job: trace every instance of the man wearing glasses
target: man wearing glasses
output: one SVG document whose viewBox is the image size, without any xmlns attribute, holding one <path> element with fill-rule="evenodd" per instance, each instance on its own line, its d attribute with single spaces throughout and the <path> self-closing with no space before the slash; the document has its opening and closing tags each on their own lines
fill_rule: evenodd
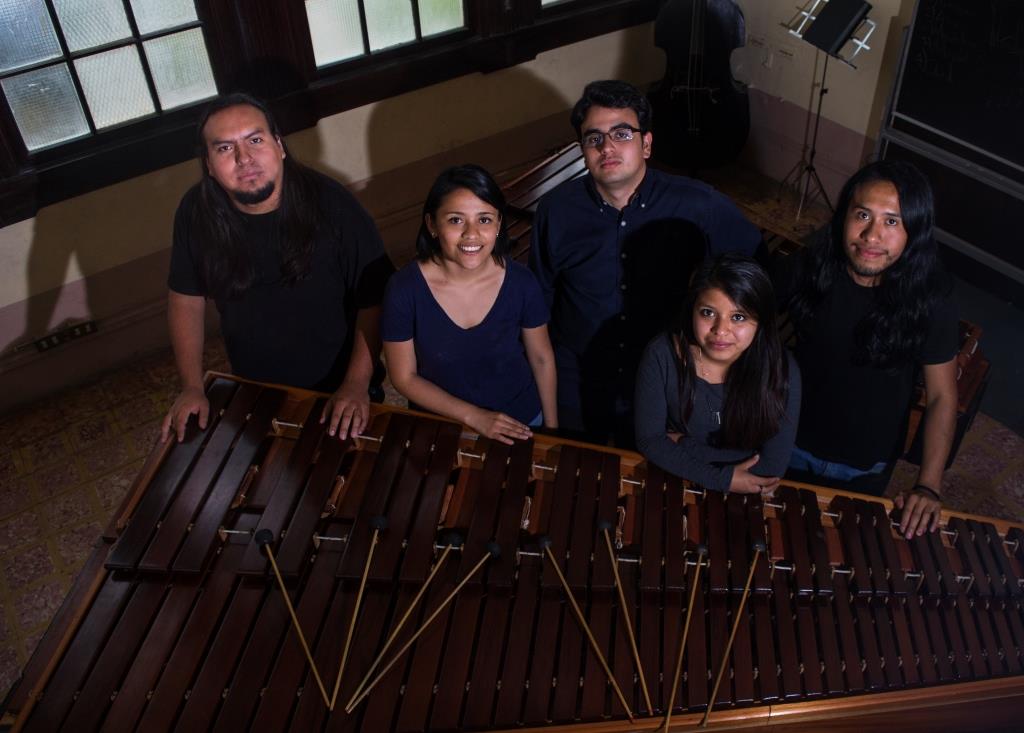
<svg viewBox="0 0 1024 733">
<path fill-rule="evenodd" d="M 540 282 L 552 314 L 550 326 L 558 370 L 559 424 L 591 441 L 632 448 L 632 406 L 635 371 L 644 346 L 654 335 L 674 322 L 684 299 L 690 274 L 703 257 L 732 251 L 752 256 L 762 240 L 759 232 L 728 199 L 704 183 L 647 167 L 652 145 L 650 105 L 645 96 L 629 83 L 611 80 L 590 82 L 571 113 L 571 122 L 580 141 L 589 175 L 562 184 L 540 200 L 533 227 L 530 263 Z"/>
</svg>

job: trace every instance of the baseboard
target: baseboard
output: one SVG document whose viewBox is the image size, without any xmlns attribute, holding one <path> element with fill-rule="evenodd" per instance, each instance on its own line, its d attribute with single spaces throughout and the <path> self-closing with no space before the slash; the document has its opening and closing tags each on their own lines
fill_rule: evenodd
<svg viewBox="0 0 1024 733">
<path fill-rule="evenodd" d="M 66 387 L 87 382 L 103 371 L 123 365 L 141 356 L 167 347 L 169 342 L 166 320 L 166 297 L 97 322 L 97 333 L 63 344 L 43 352 L 26 349 L 0 358 L 0 411 L 6 411 L 23 404 L 27 404 Z"/>
</svg>

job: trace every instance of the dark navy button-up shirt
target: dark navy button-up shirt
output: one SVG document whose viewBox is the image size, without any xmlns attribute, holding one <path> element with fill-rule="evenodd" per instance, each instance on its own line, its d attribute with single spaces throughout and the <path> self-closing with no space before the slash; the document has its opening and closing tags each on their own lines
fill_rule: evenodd
<svg viewBox="0 0 1024 733">
<path fill-rule="evenodd" d="M 753 255 L 761 241 L 760 233 L 728 198 L 702 182 L 649 168 L 629 204 L 620 211 L 603 200 L 589 175 L 564 183 L 540 200 L 534 222 L 529 262 L 539 281 L 552 314 L 550 328 L 558 364 L 560 405 L 577 410 L 591 396 L 578 393 L 595 391 L 606 399 L 631 401 L 636 368 L 643 349 L 653 336 L 678 319 L 692 269 L 707 255 L 734 252 Z"/>
</svg>

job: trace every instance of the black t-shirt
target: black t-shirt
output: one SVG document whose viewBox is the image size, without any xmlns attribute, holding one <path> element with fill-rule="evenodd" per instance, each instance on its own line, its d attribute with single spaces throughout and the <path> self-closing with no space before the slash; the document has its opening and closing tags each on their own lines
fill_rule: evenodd
<svg viewBox="0 0 1024 733">
<path fill-rule="evenodd" d="M 950 296 L 938 299 L 928 320 L 928 330 L 918 359 L 889 370 L 855 363 L 855 329 L 872 307 L 875 288 L 858 286 L 849 276 L 838 277 L 833 289 L 819 306 L 808 323 L 797 324 L 797 342 L 795 353 L 803 378 L 803 397 L 796 443 L 801 448 L 825 460 L 839 462 L 865 470 L 879 462 L 893 460 L 901 451 L 915 380 L 921 366 L 947 362 L 955 356 L 958 346 L 958 317 Z"/>
<path fill-rule="evenodd" d="M 241 377 L 333 392 L 343 379 L 351 352 L 357 310 L 380 305 L 386 283 L 393 269 L 372 219 L 347 190 L 327 177 L 314 173 L 320 186 L 320 205 L 324 218 L 316 232 L 311 265 L 307 275 L 294 284 L 285 283 L 281 274 L 281 243 L 279 233 L 279 210 L 261 215 L 242 214 L 247 248 L 255 267 L 255 283 L 239 296 L 215 299 L 232 370 Z M 197 191 L 195 187 L 184 195 L 175 217 L 171 263 L 168 284 L 172 291 L 187 295 L 209 296 L 202 275 L 200 245 L 188 230 Z"/>
</svg>

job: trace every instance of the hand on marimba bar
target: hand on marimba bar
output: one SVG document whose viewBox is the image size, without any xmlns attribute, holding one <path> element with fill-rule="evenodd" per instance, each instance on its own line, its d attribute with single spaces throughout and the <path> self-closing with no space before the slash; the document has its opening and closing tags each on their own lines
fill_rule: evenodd
<svg viewBox="0 0 1024 733">
<path fill-rule="evenodd" d="M 941 512 L 941 502 L 937 493 L 930 488 L 918 485 L 911 492 L 901 493 L 894 497 L 893 503 L 900 511 L 900 524 L 899 531 L 908 539 L 915 535 L 921 535 L 926 531 L 934 532 L 938 529 Z"/>
<path fill-rule="evenodd" d="M 345 381 L 325 404 L 319 422 L 327 425 L 327 430 L 330 436 L 336 436 L 341 440 L 360 434 L 366 426 L 370 412 L 368 394 L 366 386 L 351 385 Z"/>
<path fill-rule="evenodd" d="M 528 426 L 503 413 L 479 408 L 466 421 L 467 425 L 477 431 L 480 435 L 512 446 L 514 439 L 525 440 L 534 435 Z"/>
</svg>

